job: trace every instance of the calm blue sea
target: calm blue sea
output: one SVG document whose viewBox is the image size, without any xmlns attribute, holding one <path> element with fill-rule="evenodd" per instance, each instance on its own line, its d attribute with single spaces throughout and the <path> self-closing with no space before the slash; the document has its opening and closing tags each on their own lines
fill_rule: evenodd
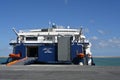
<svg viewBox="0 0 120 80">
<path fill-rule="evenodd" d="M 97 66 L 120 66 L 120 57 L 118 58 L 93 58 L 96 65 Z M 7 58 L 0 58 L 0 64 L 6 62 Z"/>
<path fill-rule="evenodd" d="M 120 66 L 120 57 L 115 57 L 117 58 L 113 57 L 103 57 L 101 58 L 93 58 L 96 65 L 97 66 Z"/>
</svg>

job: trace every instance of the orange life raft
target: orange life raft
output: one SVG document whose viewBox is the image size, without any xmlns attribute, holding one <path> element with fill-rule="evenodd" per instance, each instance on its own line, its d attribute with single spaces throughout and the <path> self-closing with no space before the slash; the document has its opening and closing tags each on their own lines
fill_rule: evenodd
<svg viewBox="0 0 120 80">
<path fill-rule="evenodd" d="M 14 58 L 20 58 L 21 57 L 20 53 L 16 54 L 15 53 L 11 53 L 10 55 L 9 53 L 9 57 Z"/>
<path fill-rule="evenodd" d="M 76 55 L 78 56 L 76 57 L 80 58 L 84 58 L 85 55 L 82 53 L 80 53 Z"/>
</svg>

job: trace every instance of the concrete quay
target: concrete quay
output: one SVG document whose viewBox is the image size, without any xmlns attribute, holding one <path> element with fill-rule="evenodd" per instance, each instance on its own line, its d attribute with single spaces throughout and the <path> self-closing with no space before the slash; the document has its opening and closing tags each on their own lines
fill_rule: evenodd
<svg viewBox="0 0 120 80">
<path fill-rule="evenodd" d="M 120 80 L 120 66 L 88 66 L 72 65 L 21 65 L 17 66 L 19 65 L 9 66 L 9 67 L 5 65 L 0 65 L 0 80 Z"/>
</svg>

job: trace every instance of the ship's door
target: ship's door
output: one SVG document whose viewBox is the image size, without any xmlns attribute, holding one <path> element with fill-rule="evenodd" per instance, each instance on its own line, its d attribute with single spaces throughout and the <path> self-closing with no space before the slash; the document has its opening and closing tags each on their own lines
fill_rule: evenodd
<svg viewBox="0 0 120 80">
<path fill-rule="evenodd" d="M 68 36 L 64 37 L 58 37 L 58 61 L 70 61 L 70 55 L 71 57 L 70 52 L 70 47 L 71 37 L 70 36 L 66 37 Z"/>
<path fill-rule="evenodd" d="M 27 57 L 38 57 L 38 46 L 27 46 Z"/>
</svg>

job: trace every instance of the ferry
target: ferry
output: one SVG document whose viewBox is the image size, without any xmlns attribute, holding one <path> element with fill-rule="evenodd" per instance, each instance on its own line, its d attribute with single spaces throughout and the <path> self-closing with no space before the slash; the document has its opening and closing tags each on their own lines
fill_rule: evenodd
<svg viewBox="0 0 120 80">
<path fill-rule="evenodd" d="M 39 64 L 67 64 L 84 65 L 95 65 L 92 57 L 91 48 L 91 43 L 86 38 L 84 34 L 83 33 L 82 28 L 78 29 L 72 29 L 68 26 L 67 28 L 53 24 L 52 25 L 48 27 L 50 28 L 36 29 L 26 30 L 22 30 L 16 31 L 14 27 L 13 30 L 15 33 L 17 37 L 16 36 L 16 40 L 11 40 L 9 44 L 13 47 L 13 51 L 10 55 L 9 53 L 9 57 L 7 61 L 7 66 L 14 65 L 22 65 Z"/>
</svg>

